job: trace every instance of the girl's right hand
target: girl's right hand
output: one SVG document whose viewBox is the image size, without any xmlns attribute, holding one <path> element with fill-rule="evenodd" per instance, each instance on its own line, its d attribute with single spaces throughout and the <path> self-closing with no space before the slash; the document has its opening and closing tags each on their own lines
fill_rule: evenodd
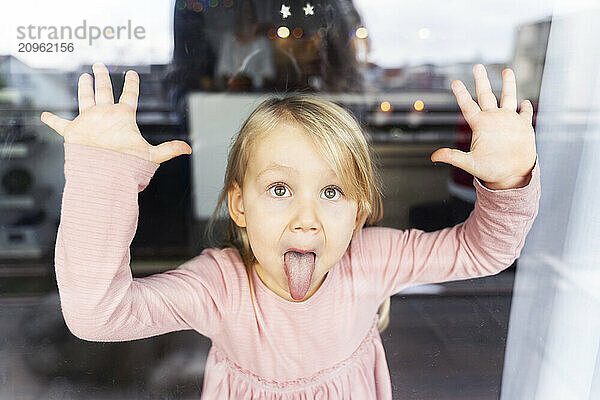
<svg viewBox="0 0 600 400">
<path fill-rule="evenodd" d="M 116 151 L 133 155 L 152 162 L 160 163 L 183 154 L 191 154 L 192 150 L 187 143 L 177 140 L 167 142 L 154 146 L 148 143 L 142 136 L 136 123 L 136 113 L 139 90 L 139 76 L 133 69 L 126 72 L 123 90 L 119 102 L 115 105 L 109 73 L 105 65 L 96 62 L 92 67 L 95 79 L 95 88 L 92 87 L 92 75 L 85 73 L 79 77 L 78 86 L 79 115 L 71 121 L 59 117 L 49 112 L 42 112 L 41 121 L 50 127 L 63 137 L 65 142 L 92 146 Z"/>
</svg>

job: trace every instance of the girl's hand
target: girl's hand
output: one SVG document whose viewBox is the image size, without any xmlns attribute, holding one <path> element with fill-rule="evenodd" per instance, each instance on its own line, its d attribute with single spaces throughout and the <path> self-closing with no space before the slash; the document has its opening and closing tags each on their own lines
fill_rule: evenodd
<svg viewBox="0 0 600 400">
<path fill-rule="evenodd" d="M 118 103 L 114 104 L 112 87 L 108 70 L 103 64 L 97 63 L 92 66 L 95 79 L 95 95 L 92 86 L 92 75 L 85 73 L 81 75 L 78 82 L 79 115 L 71 121 L 59 117 L 49 112 L 42 112 L 41 121 L 50 127 L 63 137 L 65 142 L 93 146 L 130 154 L 155 163 L 160 163 L 183 154 L 191 154 L 192 150 L 188 144 L 178 140 L 167 142 L 154 146 L 148 143 L 142 136 L 136 123 L 136 112 L 139 90 L 139 76 L 135 71 L 131 70 L 126 73 L 123 91 Z"/>
<path fill-rule="evenodd" d="M 448 163 L 464 170 L 482 181 L 490 189 L 504 189 L 527 186 L 536 158 L 535 132 L 532 125 L 533 107 L 529 100 L 524 100 L 521 104 L 520 114 L 516 112 L 516 84 L 514 72 L 508 68 L 502 71 L 503 85 L 499 109 L 497 105 L 497 100 L 492 92 L 485 68 L 482 64 L 476 64 L 473 69 L 479 105 L 472 99 L 464 84 L 459 80 L 452 81 L 451 86 L 463 115 L 472 130 L 472 139 L 469 153 L 454 149 L 442 148 L 435 151 L 431 156 L 431 160 Z"/>
</svg>

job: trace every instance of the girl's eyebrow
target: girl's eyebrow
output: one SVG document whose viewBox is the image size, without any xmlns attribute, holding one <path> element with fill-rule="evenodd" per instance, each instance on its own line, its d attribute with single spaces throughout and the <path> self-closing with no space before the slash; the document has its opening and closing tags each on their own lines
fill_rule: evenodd
<svg viewBox="0 0 600 400">
<path fill-rule="evenodd" d="M 271 171 L 280 170 L 286 170 L 290 172 L 295 172 L 295 169 L 291 167 L 273 162 L 272 162 L 256 176 L 259 178 L 264 174 Z"/>
<path fill-rule="evenodd" d="M 263 169 L 257 176 L 257 179 L 261 178 L 261 176 L 269 172 L 274 171 L 281 170 L 285 170 L 293 174 L 294 174 L 298 171 L 292 167 L 281 164 L 275 162 L 271 162 L 268 166 Z M 329 169 L 327 171 L 327 177 L 337 178 L 337 176 L 333 170 Z"/>
</svg>

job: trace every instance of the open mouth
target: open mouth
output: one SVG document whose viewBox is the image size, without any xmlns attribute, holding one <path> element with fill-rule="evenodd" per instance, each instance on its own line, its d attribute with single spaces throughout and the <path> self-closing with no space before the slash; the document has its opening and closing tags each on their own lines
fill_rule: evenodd
<svg viewBox="0 0 600 400">
<path fill-rule="evenodd" d="M 312 249 L 302 250 L 304 249 L 292 248 L 291 248 L 286 251 L 287 252 L 293 252 L 303 254 L 309 253 L 313 253 L 316 257 L 316 251 Z"/>
<path fill-rule="evenodd" d="M 290 249 L 284 253 L 283 261 L 285 274 L 286 274 L 291 296 L 294 300 L 302 300 L 306 295 L 309 290 L 315 268 L 317 254 L 314 250 Z"/>
</svg>

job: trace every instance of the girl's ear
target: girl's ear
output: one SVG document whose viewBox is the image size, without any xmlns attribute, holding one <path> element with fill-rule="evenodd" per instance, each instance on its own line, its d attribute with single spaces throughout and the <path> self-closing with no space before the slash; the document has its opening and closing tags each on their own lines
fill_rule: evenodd
<svg viewBox="0 0 600 400">
<path fill-rule="evenodd" d="M 242 195 L 242 191 L 237 182 L 234 181 L 233 188 L 228 191 L 227 198 L 227 204 L 229 213 L 233 221 L 240 227 L 246 227 L 246 223 Z"/>
</svg>

